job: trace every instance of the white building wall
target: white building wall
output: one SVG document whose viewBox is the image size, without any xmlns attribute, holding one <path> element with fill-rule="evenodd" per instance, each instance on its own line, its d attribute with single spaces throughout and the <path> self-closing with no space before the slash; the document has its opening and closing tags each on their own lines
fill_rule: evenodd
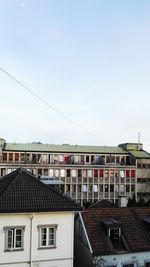
<svg viewBox="0 0 150 267">
<path fill-rule="evenodd" d="M 31 256 L 32 264 L 30 264 L 30 238 L 31 222 L 32 214 L 21 214 L 23 215 L 13 214 L 10 215 L 6 214 L 1 214 L 0 217 L 0 267 L 28 267 L 26 266 L 35 267 L 73 267 L 73 250 L 74 228 L 74 212 L 55 212 L 53 213 L 37 213 L 33 214 L 32 225 L 32 251 Z M 9 226 L 25 226 L 24 239 L 24 249 L 21 251 L 4 251 L 5 245 L 5 238 L 4 227 Z M 38 225 L 52 225 L 57 225 L 56 238 L 56 248 L 38 249 Z"/>
<path fill-rule="evenodd" d="M 97 257 L 97 267 L 99 266 L 104 267 L 114 266 L 119 267 L 123 267 L 124 264 L 134 264 L 134 267 L 144 267 L 146 262 L 150 262 L 150 251 L 148 252 L 144 252 L 130 253 L 117 255 L 105 256 L 101 256 Z"/>
</svg>

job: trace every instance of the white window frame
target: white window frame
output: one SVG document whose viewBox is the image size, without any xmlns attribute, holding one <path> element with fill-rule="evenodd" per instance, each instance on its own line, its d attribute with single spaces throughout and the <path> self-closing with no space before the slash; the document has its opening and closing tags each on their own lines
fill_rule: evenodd
<svg viewBox="0 0 150 267">
<path fill-rule="evenodd" d="M 40 249 L 52 248 L 56 248 L 56 235 L 57 225 L 38 225 L 39 236 L 38 247 Z M 49 229 L 54 229 L 54 238 L 52 239 L 54 243 L 51 246 L 49 243 Z M 42 245 L 42 229 L 46 229 L 46 244 L 44 245 Z"/>
<path fill-rule="evenodd" d="M 25 226 L 12 226 L 8 227 L 4 227 L 5 239 L 5 246 L 4 251 L 14 251 L 23 250 L 24 246 L 24 236 Z M 18 242 L 21 242 L 21 245 L 19 246 L 17 246 L 17 239 L 16 241 L 17 234 L 17 230 L 21 230 L 21 240 Z M 9 247 L 8 237 L 9 239 L 8 234 L 11 233 L 10 238 L 11 238 L 11 242 L 9 243 L 11 244 Z"/>
</svg>

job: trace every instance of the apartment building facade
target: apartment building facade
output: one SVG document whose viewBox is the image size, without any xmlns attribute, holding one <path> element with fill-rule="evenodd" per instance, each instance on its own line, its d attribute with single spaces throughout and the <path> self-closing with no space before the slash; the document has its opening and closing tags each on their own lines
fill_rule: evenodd
<svg viewBox="0 0 150 267">
<path fill-rule="evenodd" d="M 94 202 L 101 199 L 106 199 L 110 201 L 115 202 L 118 197 L 118 194 L 126 194 L 127 198 L 132 197 L 134 193 L 137 197 L 137 161 L 135 156 L 126 149 L 120 145 L 115 147 L 103 146 L 91 146 L 69 145 L 67 144 L 61 145 L 34 143 L 25 144 L 21 143 L 7 143 L 4 139 L 0 139 L 0 176 L 3 176 L 20 167 L 25 168 L 33 174 L 37 176 L 48 176 L 53 178 L 56 180 L 60 180 L 64 182 L 63 189 L 65 193 L 75 200 L 83 205 L 84 202 Z"/>
<path fill-rule="evenodd" d="M 137 199 L 143 198 L 146 202 L 149 200 L 150 200 L 150 154 L 147 152 L 143 150 L 143 146 L 142 144 L 134 143 L 127 143 L 119 145 L 120 146 L 124 149 L 128 151 L 136 160 L 136 167 L 137 185 Z"/>
</svg>

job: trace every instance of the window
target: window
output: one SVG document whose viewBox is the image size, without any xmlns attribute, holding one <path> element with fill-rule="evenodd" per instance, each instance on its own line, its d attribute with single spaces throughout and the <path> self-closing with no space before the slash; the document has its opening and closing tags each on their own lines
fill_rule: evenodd
<svg viewBox="0 0 150 267">
<path fill-rule="evenodd" d="M 7 161 L 7 153 L 3 153 L 3 161 Z"/>
<path fill-rule="evenodd" d="M 19 161 L 19 153 L 15 153 L 15 161 Z"/>
<path fill-rule="evenodd" d="M 91 157 L 91 163 L 94 164 L 95 164 L 95 156 L 93 154 Z"/>
<path fill-rule="evenodd" d="M 98 192 L 98 185 L 93 185 L 93 190 L 94 192 Z"/>
<path fill-rule="evenodd" d="M 53 178 L 54 176 L 54 170 L 53 169 L 49 169 L 49 176 Z"/>
<path fill-rule="evenodd" d="M 130 263 L 128 264 L 123 264 L 123 267 L 134 267 L 134 263 Z"/>
<path fill-rule="evenodd" d="M 128 185 L 126 185 L 126 192 L 130 192 L 130 186 Z"/>
<path fill-rule="evenodd" d="M 104 171 L 105 170 L 101 169 L 99 171 L 99 177 L 103 177 L 104 175 Z"/>
<path fill-rule="evenodd" d="M 82 187 L 82 191 L 85 192 L 87 192 L 87 185 L 83 185 Z"/>
<path fill-rule="evenodd" d="M 82 170 L 80 169 L 78 169 L 78 177 L 80 177 L 81 179 L 82 175 Z"/>
<path fill-rule="evenodd" d="M 87 170 L 84 169 L 83 172 L 83 177 L 86 178 L 87 176 Z"/>
<path fill-rule="evenodd" d="M 55 177 L 59 177 L 59 170 L 57 169 L 55 169 Z"/>
<path fill-rule="evenodd" d="M 120 170 L 120 177 L 123 178 L 125 177 L 125 174 L 123 170 Z"/>
<path fill-rule="evenodd" d="M 72 177 L 76 177 L 76 170 L 74 169 L 71 170 L 71 175 Z"/>
<path fill-rule="evenodd" d="M 94 169 L 94 177 L 98 177 L 98 170 L 96 169 Z"/>
<path fill-rule="evenodd" d="M 119 248 L 120 244 L 120 228 L 111 228 L 113 229 L 109 229 L 109 236 L 112 243 L 114 247 L 115 248 Z"/>
<path fill-rule="evenodd" d="M 5 248 L 6 252 L 8 250 L 19 250 L 23 249 L 23 239 L 24 227 L 10 227 L 6 228 L 8 227 L 4 228 L 5 236 Z"/>
<path fill-rule="evenodd" d="M 135 170 L 131 170 L 131 177 L 135 177 Z"/>
<path fill-rule="evenodd" d="M 79 157 L 80 156 L 76 155 L 74 157 L 74 162 L 75 164 L 79 163 Z"/>
<path fill-rule="evenodd" d="M 110 192 L 114 192 L 114 185 L 110 185 Z"/>
<path fill-rule="evenodd" d="M 145 267 L 150 267 L 150 262 L 145 262 Z"/>
<path fill-rule="evenodd" d="M 88 177 L 91 178 L 92 178 L 92 170 L 90 170 L 92 169 L 88 170 Z"/>
<path fill-rule="evenodd" d="M 59 162 L 62 163 L 64 162 L 64 156 L 65 155 L 61 154 L 59 156 Z"/>
<path fill-rule="evenodd" d="M 90 161 L 90 159 L 88 155 L 86 155 L 86 163 L 89 163 Z"/>
<path fill-rule="evenodd" d="M 66 192 L 67 194 L 70 193 L 70 184 L 66 184 Z"/>
<path fill-rule="evenodd" d="M 72 185 L 72 192 L 75 193 L 76 193 L 76 185 Z"/>
<path fill-rule="evenodd" d="M 43 175 L 46 176 L 48 176 L 48 169 L 44 169 L 43 171 Z"/>
<path fill-rule="evenodd" d="M 9 160 L 12 161 L 13 161 L 13 153 L 9 153 Z"/>
<path fill-rule="evenodd" d="M 24 162 L 25 158 L 25 154 L 23 153 L 21 153 L 20 157 L 20 161 L 23 162 Z M 33 154 L 33 163 L 36 163 L 36 154 Z M 9 159 L 10 161 L 10 156 Z"/>
<path fill-rule="evenodd" d="M 52 248 L 56 247 L 56 232 L 57 226 L 55 225 L 51 225 L 53 226 L 41 226 L 37 227 L 39 228 L 39 248 Z"/>
<path fill-rule="evenodd" d="M 57 164 L 58 162 L 58 154 L 54 154 L 54 164 Z"/>
<path fill-rule="evenodd" d="M 126 177 L 128 177 L 129 179 L 130 175 L 130 170 L 126 170 Z"/>
<path fill-rule="evenodd" d="M 105 170 L 105 178 L 109 178 L 109 170 Z"/>
<path fill-rule="evenodd" d="M 70 177 L 71 170 L 69 169 L 67 169 L 66 172 L 67 172 L 66 176 L 69 177 Z"/>
<path fill-rule="evenodd" d="M 39 176 L 42 175 L 42 169 L 38 169 L 38 174 Z"/>
<path fill-rule="evenodd" d="M 68 155 L 64 155 L 64 163 L 70 163 L 70 156 Z"/>
<path fill-rule="evenodd" d="M 60 175 L 61 177 L 65 177 L 65 170 L 63 169 L 60 170 Z"/>
<path fill-rule="evenodd" d="M 7 174 L 11 173 L 12 171 L 12 169 L 7 169 Z"/>
</svg>

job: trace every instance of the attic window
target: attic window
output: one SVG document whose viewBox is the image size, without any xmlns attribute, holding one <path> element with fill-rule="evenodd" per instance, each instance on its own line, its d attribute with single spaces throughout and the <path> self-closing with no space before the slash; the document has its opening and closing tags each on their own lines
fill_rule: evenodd
<svg viewBox="0 0 150 267">
<path fill-rule="evenodd" d="M 109 238 L 115 250 L 119 250 L 121 249 L 126 250 L 126 248 L 123 240 L 122 239 L 121 227 L 121 223 L 117 220 L 113 218 L 103 218 L 101 221 L 101 222 L 103 225 L 103 226 L 105 233 Z"/>
<path fill-rule="evenodd" d="M 109 236 L 112 243 L 114 247 L 115 248 L 119 248 L 120 246 L 121 229 L 119 228 L 113 228 L 109 229 Z"/>
</svg>

